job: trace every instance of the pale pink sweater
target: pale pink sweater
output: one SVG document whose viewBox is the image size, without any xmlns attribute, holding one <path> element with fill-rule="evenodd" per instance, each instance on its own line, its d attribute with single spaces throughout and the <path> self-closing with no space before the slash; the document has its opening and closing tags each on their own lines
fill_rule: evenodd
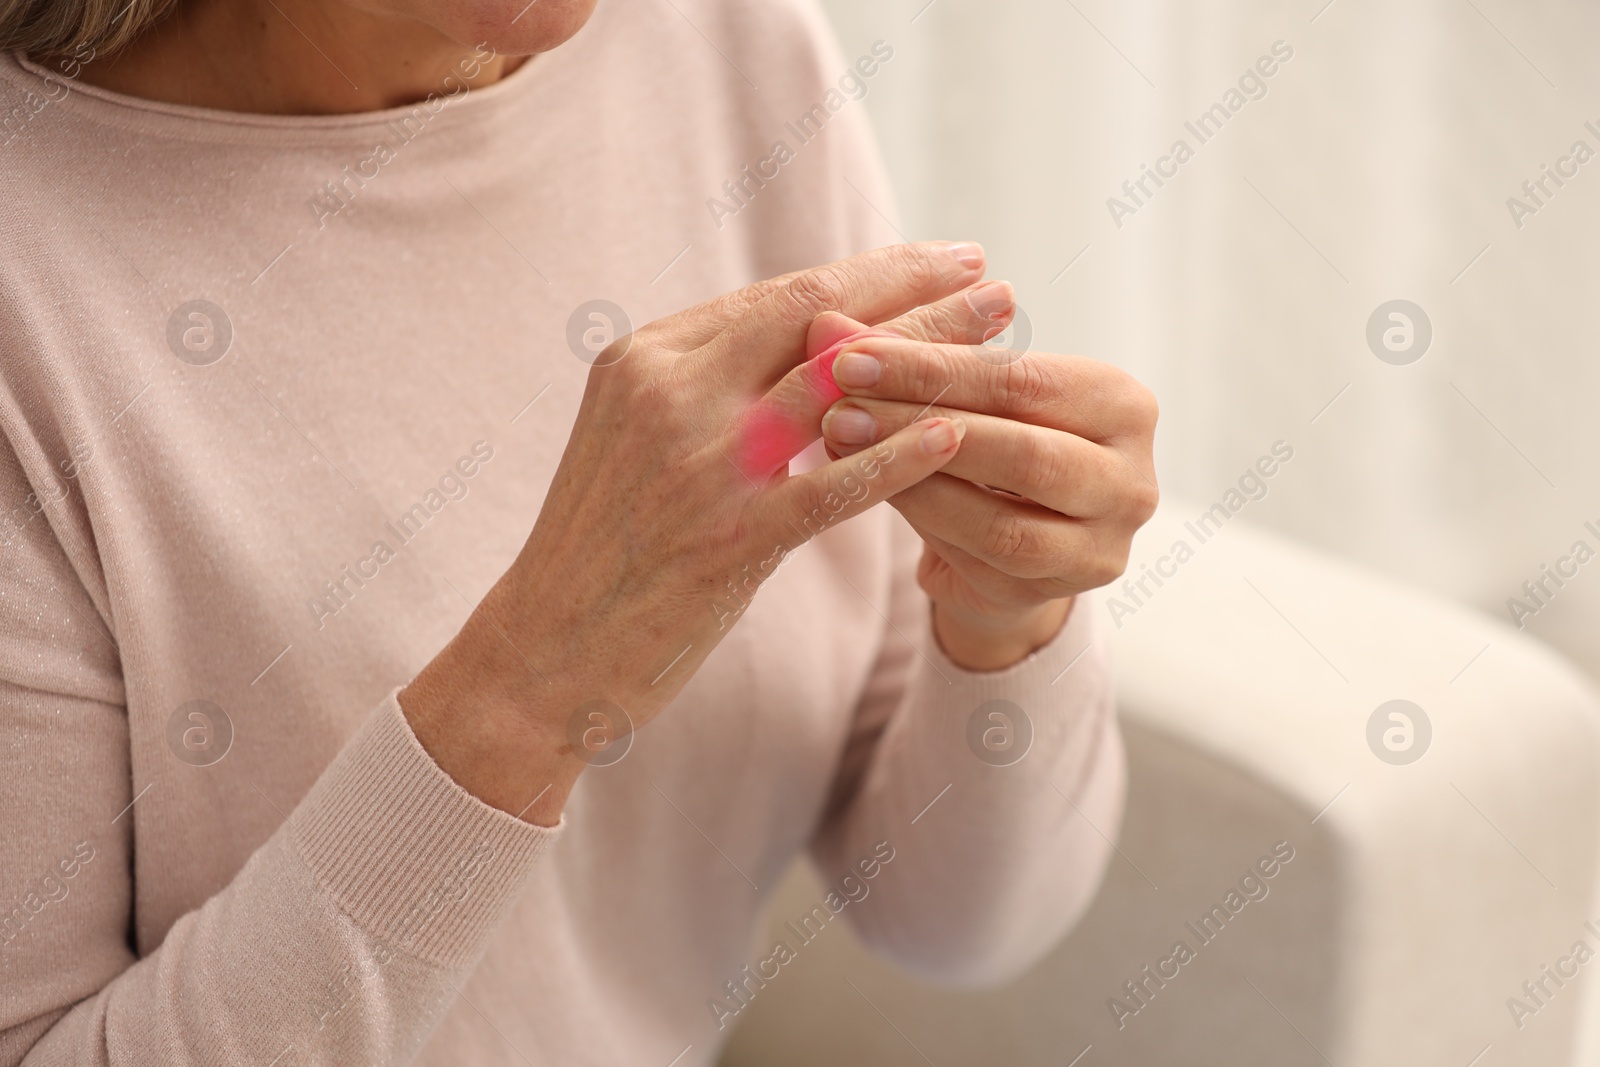
<svg viewBox="0 0 1600 1067">
<path fill-rule="evenodd" d="M 1050 947 L 1091 899 L 1119 821 L 1124 775 L 1105 662 L 1084 609 L 1037 655 L 1004 672 L 969 674 L 940 654 L 913 574 L 919 542 L 887 506 L 827 533 L 788 560 L 682 694 L 617 763 L 585 772 L 556 831 L 528 826 L 464 793 L 417 745 L 392 696 L 451 637 L 530 531 L 572 424 L 588 367 L 567 348 L 568 316 L 585 300 L 614 300 L 637 325 L 758 279 L 898 239 L 861 103 L 828 93 L 858 58 L 838 55 L 817 12 L 803 0 L 608 0 L 576 39 L 496 85 L 423 110 L 308 119 L 229 114 L 138 101 L 63 81 L 11 56 L 0 58 L 0 840 L 0 1064 L 659 1064 L 709 1064 L 745 1004 L 783 983 L 781 951 L 752 941 L 764 903 L 795 855 L 807 849 L 831 886 L 809 928 L 842 917 L 877 951 L 935 980 L 986 981 L 1017 973 Z M 1020 763 L 994 767 L 968 747 L 973 713 L 997 698 L 1023 707 L 1036 735 Z M 762 189 L 746 177 L 783 140 L 793 152 Z M 804 141 L 785 125 L 821 105 L 824 130 Z M 864 84 L 893 76 L 892 41 Z"/>
</svg>

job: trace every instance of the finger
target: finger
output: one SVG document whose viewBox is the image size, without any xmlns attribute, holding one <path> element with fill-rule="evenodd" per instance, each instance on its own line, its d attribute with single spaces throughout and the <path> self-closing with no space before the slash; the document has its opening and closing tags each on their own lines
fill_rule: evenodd
<svg viewBox="0 0 1600 1067">
<path fill-rule="evenodd" d="M 959 343 L 981 343 L 994 336 L 1009 323 L 1015 309 L 1014 291 L 1009 282 L 990 282 L 976 285 L 929 305 L 918 307 L 881 325 L 890 334 L 918 339 Z M 722 295 L 695 308 L 693 314 L 676 317 L 667 336 L 677 345 L 694 349 L 708 342 L 747 310 L 807 272 L 795 270 Z M 835 311 L 826 311 L 813 320 L 807 348 L 815 353 L 852 333 L 867 327 Z M 818 345 L 818 323 L 824 323 L 822 334 L 827 339 Z"/>
<path fill-rule="evenodd" d="M 871 336 L 891 336 L 885 330 L 868 326 L 840 313 L 830 312 L 816 318 L 808 329 L 806 349 L 809 359 L 786 374 L 784 381 L 798 373 L 806 375 L 813 383 L 816 394 L 831 397 L 830 403 L 846 395 L 833 377 L 833 364 L 843 348 L 855 341 Z M 815 412 L 816 419 L 820 419 L 823 408 Z"/>
<path fill-rule="evenodd" d="M 788 372 L 773 390 L 751 407 L 741 420 L 736 449 L 740 467 L 752 481 L 763 485 L 817 438 L 817 427 L 826 409 L 845 394 L 833 377 L 832 366 L 841 349 L 851 342 L 870 335 L 901 336 L 920 332 L 946 339 L 972 333 L 977 339 L 1004 328 L 1014 307 L 1008 282 L 974 287 L 918 309 L 875 329 L 836 311 L 823 312 L 808 327 L 806 345 L 808 360 Z M 973 297 L 983 289 L 997 289 L 997 297 Z"/>
<path fill-rule="evenodd" d="M 804 272 L 766 294 L 699 350 L 697 357 L 723 384 L 758 394 L 764 393 L 793 367 L 807 359 L 804 341 L 813 320 L 831 310 L 868 324 L 892 318 L 956 292 L 982 275 L 983 251 L 976 245 L 945 242 L 927 242 L 879 249 Z"/>
<path fill-rule="evenodd" d="M 772 537 L 808 539 L 922 481 L 939 470 L 958 452 L 965 429 L 960 419 L 939 418 L 920 421 L 857 455 L 841 458 L 816 470 L 785 480 L 768 491 L 766 512 Z"/>
<path fill-rule="evenodd" d="M 879 332 L 918 341 L 970 345 L 981 344 L 1002 332 L 1010 323 L 1016 310 L 1014 289 L 1008 281 L 992 281 L 976 285 L 938 301 L 914 309 L 894 319 L 879 324 Z"/>
<path fill-rule="evenodd" d="M 1082 591 L 1066 580 L 1052 577 L 1040 581 L 1020 578 L 1002 572 L 941 537 L 934 531 L 907 520 L 914 531 L 931 547 L 937 558 L 974 590 L 980 590 L 984 599 L 998 605 L 1016 608 L 1031 608 L 1052 600 L 1074 595 Z M 895 500 L 894 504 L 917 491 L 914 487 Z"/>
<path fill-rule="evenodd" d="M 751 308 L 772 293 L 781 289 L 807 271 L 795 271 L 754 283 L 738 290 L 723 294 L 677 315 L 658 321 L 667 331 L 664 335 L 674 346 L 683 350 L 690 350 L 701 347 L 719 334 Z"/>
<path fill-rule="evenodd" d="M 1013 493 L 1060 513 L 1079 518 L 1094 518 L 1112 514 L 1126 490 L 1125 484 L 1131 476 L 1125 465 L 1104 447 L 1062 431 L 979 413 L 965 412 L 942 405 L 931 406 L 853 397 L 829 407 L 822 420 L 823 438 L 835 453 L 844 456 L 893 434 L 915 420 L 930 416 L 961 417 L 968 427 L 962 451 L 943 469 L 946 474 Z"/>
<path fill-rule="evenodd" d="M 865 334 L 871 329 L 868 324 L 859 322 L 839 312 L 829 311 L 816 317 L 807 329 L 806 350 L 809 357 L 815 358 L 831 348 L 835 348 L 857 336 Z"/>
<path fill-rule="evenodd" d="M 771 294 L 780 290 L 808 271 L 800 270 L 761 280 L 738 290 L 721 295 L 682 314 L 657 321 L 666 331 L 663 336 L 671 341 L 675 346 L 686 350 L 701 347 L 720 333 L 752 307 Z M 834 318 L 854 322 L 835 312 L 828 312 L 818 318 Z M 864 328 L 864 324 L 854 324 L 854 331 Z M 841 338 L 833 337 L 828 344 Z"/>
<path fill-rule="evenodd" d="M 807 351 L 817 354 L 788 372 L 771 391 L 750 407 L 739 420 L 735 449 L 739 465 L 750 480 L 764 485 L 819 436 L 819 425 L 826 409 L 844 396 L 832 377 L 831 366 L 843 344 L 872 332 L 862 324 L 839 313 L 829 313 L 814 320 L 808 331 Z"/>
<path fill-rule="evenodd" d="M 739 465 L 748 478 L 764 485 L 818 437 L 817 428 L 827 408 L 845 395 L 832 376 L 832 366 L 840 350 L 850 342 L 871 335 L 891 335 L 885 327 L 876 330 L 841 313 L 830 311 L 816 317 L 808 327 L 806 345 L 808 360 L 788 372 L 770 392 L 749 409 L 741 420 L 736 449 Z M 901 329 L 972 329 L 986 303 L 971 300 L 972 288 L 892 321 L 902 324 Z M 928 310 L 928 316 L 914 321 L 911 317 Z M 1009 310 L 1001 310 L 1000 317 L 1009 319 Z M 1008 294 L 1011 287 L 1000 284 Z M 1015 306 L 1006 300 L 1007 309 Z M 933 325 L 944 321 L 945 327 Z"/>
<path fill-rule="evenodd" d="M 1149 437 L 1157 416 L 1154 400 L 1149 391 L 1118 367 L 1083 357 L 1028 352 L 1006 362 L 1006 353 L 953 344 L 938 344 L 881 336 L 865 336 L 846 342 L 833 364 L 835 382 L 846 394 L 928 404 L 937 401 L 945 406 L 1052 427 L 1097 442 Z"/>
<path fill-rule="evenodd" d="M 1064 516 L 1033 503 L 997 494 L 960 478 L 940 472 L 896 496 L 892 504 L 913 524 L 1005 574 L 1028 580 L 1061 580 L 1063 588 L 1090 589 L 1112 579 L 1121 570 L 1108 571 L 1096 525 Z"/>
</svg>

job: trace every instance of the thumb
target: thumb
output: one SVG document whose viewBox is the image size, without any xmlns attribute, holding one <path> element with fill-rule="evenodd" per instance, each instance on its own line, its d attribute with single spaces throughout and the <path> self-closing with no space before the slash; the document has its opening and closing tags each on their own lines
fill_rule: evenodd
<svg viewBox="0 0 1600 1067">
<path fill-rule="evenodd" d="M 825 311 L 815 318 L 808 329 L 805 350 L 808 358 L 814 358 L 835 345 L 869 329 L 867 325 L 836 311 Z"/>
<path fill-rule="evenodd" d="M 961 419 L 941 418 L 926 419 L 897 432 L 876 445 L 775 485 L 768 493 L 766 517 L 772 524 L 772 534 L 799 544 L 926 479 L 947 464 L 957 452 L 966 429 Z"/>
<path fill-rule="evenodd" d="M 867 326 L 836 312 L 827 312 L 814 319 L 808 333 L 806 348 L 809 362 L 798 369 L 804 374 L 817 396 L 827 399 L 816 415 L 819 420 L 823 410 L 845 395 L 835 382 L 833 375 L 833 364 L 843 347 L 860 338 L 874 336 L 899 336 L 892 330 Z M 779 386 L 780 390 L 789 383 L 787 378 Z"/>
</svg>

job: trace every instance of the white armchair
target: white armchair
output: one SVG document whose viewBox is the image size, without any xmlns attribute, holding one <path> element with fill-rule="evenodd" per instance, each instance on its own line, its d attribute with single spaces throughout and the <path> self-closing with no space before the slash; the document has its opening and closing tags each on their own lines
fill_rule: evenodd
<svg viewBox="0 0 1600 1067">
<path fill-rule="evenodd" d="M 1133 575 L 1182 536 L 1197 552 L 1115 628 L 1099 598 L 1116 655 L 1132 785 L 1119 850 L 1096 902 L 1075 931 L 1022 978 L 998 990 L 958 991 L 921 985 L 865 954 L 838 925 L 753 1001 L 722 1062 L 729 1067 L 1051 1064 L 1093 1067 L 1191 1064 L 1496 1067 L 1596 1063 L 1596 1047 L 1584 1028 L 1600 962 L 1572 956 L 1577 941 L 1600 954 L 1600 911 L 1594 900 L 1600 805 L 1596 739 L 1600 700 L 1578 673 L 1545 647 L 1489 619 L 1233 521 L 1203 546 L 1182 525 L 1204 509 L 1171 501 L 1135 542 Z M 1368 747 L 1368 718 L 1390 699 L 1414 701 L 1431 723 L 1431 742 L 1418 761 L 1395 766 Z M 1251 895 L 1208 944 L 1190 930 L 1280 841 L 1295 852 L 1270 878 L 1245 883 Z M 776 922 L 817 897 L 813 875 L 798 869 L 776 897 Z M 1138 1007 L 1123 984 L 1142 980 L 1146 1006 L 1118 1021 L 1107 1001 Z M 1194 958 L 1162 964 L 1181 939 Z"/>
</svg>

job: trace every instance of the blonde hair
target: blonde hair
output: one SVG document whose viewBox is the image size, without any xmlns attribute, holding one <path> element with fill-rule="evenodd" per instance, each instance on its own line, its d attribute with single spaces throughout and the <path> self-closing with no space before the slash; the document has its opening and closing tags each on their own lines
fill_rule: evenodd
<svg viewBox="0 0 1600 1067">
<path fill-rule="evenodd" d="M 15 50 L 42 57 L 73 55 L 87 62 L 89 56 L 103 56 L 120 49 L 168 12 L 177 0 L 0 0 L 0 51 Z"/>
</svg>

